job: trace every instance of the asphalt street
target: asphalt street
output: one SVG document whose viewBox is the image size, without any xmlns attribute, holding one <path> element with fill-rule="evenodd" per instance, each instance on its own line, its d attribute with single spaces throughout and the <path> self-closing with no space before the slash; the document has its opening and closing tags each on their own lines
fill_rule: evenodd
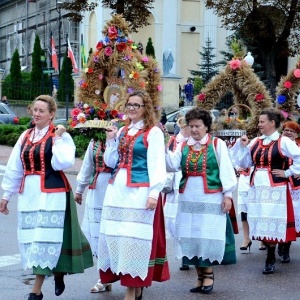
<svg viewBox="0 0 300 300">
<path fill-rule="evenodd" d="M 294 242 L 291 247 L 291 264 L 283 264 L 277 258 L 275 273 L 271 275 L 262 275 L 266 251 L 259 251 L 259 241 L 254 241 L 250 251 L 240 252 L 239 247 L 242 241 L 241 225 L 239 221 L 240 232 L 236 237 L 236 249 L 238 261 L 236 265 L 226 266 L 218 266 L 214 268 L 215 282 L 213 291 L 210 295 L 194 294 L 188 292 L 193 286 L 197 277 L 194 268 L 187 271 L 179 271 L 180 260 L 174 258 L 173 245 L 173 239 L 167 239 L 167 247 L 171 278 L 168 282 L 160 283 L 154 282 L 152 286 L 145 289 L 143 299 L 171 300 L 184 299 L 235 299 L 239 300 L 256 299 L 300 299 L 299 289 L 300 273 L 299 242 Z M 21 267 L 17 241 L 16 224 L 17 197 L 13 196 L 9 204 L 10 213 L 8 216 L 0 215 L 0 300 L 25 300 L 30 292 L 34 277 L 29 270 L 24 271 Z M 112 291 L 98 294 L 90 294 L 90 288 L 97 282 L 97 274 L 96 265 L 82 274 L 70 275 L 65 277 L 66 289 L 59 299 L 66 300 L 111 300 L 124 299 L 125 288 L 117 282 L 113 284 Z M 54 281 L 52 276 L 45 280 L 43 288 L 44 300 L 58 299 L 54 294 Z M 75 189 L 76 171 L 66 174 L 72 185 Z M 0 183 L 4 172 L 5 166 L 0 158 Z M 81 223 L 84 205 L 78 206 L 78 215 Z M 0 187 L 0 195 L 3 192 Z"/>
</svg>

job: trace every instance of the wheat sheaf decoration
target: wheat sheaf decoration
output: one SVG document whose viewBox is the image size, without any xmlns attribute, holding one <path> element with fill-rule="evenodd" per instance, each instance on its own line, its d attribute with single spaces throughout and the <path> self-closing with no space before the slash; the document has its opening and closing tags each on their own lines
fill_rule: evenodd
<svg viewBox="0 0 300 300">
<path fill-rule="evenodd" d="M 156 109 L 155 111 L 158 119 L 160 119 L 161 109 L 160 96 L 162 91 L 161 78 L 161 73 L 156 60 L 152 57 L 142 54 L 137 50 L 137 46 L 129 36 L 131 32 L 128 24 L 121 15 L 115 13 L 102 29 L 103 38 L 96 45 L 94 50 L 90 56 L 86 67 L 83 73 L 77 90 L 78 102 L 74 110 L 75 114 L 72 114 L 71 126 L 75 127 L 79 123 L 83 123 L 89 120 L 109 120 L 123 117 L 124 105 L 124 101 L 127 95 L 136 90 L 144 90 L 148 92 Z"/>
</svg>

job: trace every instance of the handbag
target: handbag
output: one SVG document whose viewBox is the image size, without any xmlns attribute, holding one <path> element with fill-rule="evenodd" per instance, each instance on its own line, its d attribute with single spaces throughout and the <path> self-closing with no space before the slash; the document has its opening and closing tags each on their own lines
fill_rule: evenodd
<svg viewBox="0 0 300 300">
<path fill-rule="evenodd" d="M 167 178 L 164 186 L 161 192 L 166 194 L 171 192 L 173 190 L 173 186 L 174 176 L 175 176 L 174 172 L 171 172 L 167 173 Z"/>
</svg>

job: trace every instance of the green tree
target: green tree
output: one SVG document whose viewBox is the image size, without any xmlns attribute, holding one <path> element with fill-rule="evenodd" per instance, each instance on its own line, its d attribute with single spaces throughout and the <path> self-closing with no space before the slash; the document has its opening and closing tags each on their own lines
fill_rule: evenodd
<svg viewBox="0 0 300 300">
<path fill-rule="evenodd" d="M 212 53 L 214 49 L 211 44 L 212 42 L 210 38 L 208 37 L 205 42 L 206 46 L 202 47 L 204 51 L 198 51 L 201 57 L 202 61 L 202 63 L 197 65 L 199 68 L 199 70 L 190 70 L 191 75 L 196 76 L 201 78 L 204 84 L 207 84 L 213 76 L 217 75 L 219 71 L 218 72 L 218 68 L 220 64 L 220 62 L 213 62 L 216 55 Z M 194 81 L 193 77 L 192 80 Z"/>
<path fill-rule="evenodd" d="M 151 37 L 149 37 L 148 40 L 146 47 L 146 55 L 151 56 L 154 58 L 155 58 L 155 51 L 152 41 Z"/>
<path fill-rule="evenodd" d="M 49 78 L 47 74 L 43 74 L 43 68 L 46 67 L 45 63 L 45 53 L 43 49 L 41 47 L 40 39 L 38 35 L 37 35 L 35 39 L 33 52 L 32 55 L 32 67 L 31 76 L 32 94 L 32 98 L 36 97 L 41 94 L 49 94 L 50 92 L 50 85 Z"/>
<path fill-rule="evenodd" d="M 20 100 L 21 98 L 22 81 L 21 70 L 20 58 L 19 54 L 18 49 L 15 49 L 14 54 L 13 52 L 12 60 L 10 68 L 10 87 L 7 96 L 9 99 Z"/>
<path fill-rule="evenodd" d="M 66 52 L 65 55 L 63 59 L 62 67 L 59 76 L 59 82 L 58 97 L 58 101 L 61 102 L 66 102 L 71 101 L 74 95 L 74 81 L 72 75 L 72 70 L 73 68 L 71 59 L 67 56 Z"/>
<path fill-rule="evenodd" d="M 197 76 L 193 79 L 194 91 L 194 95 L 198 95 L 204 86 L 204 84 L 202 80 L 199 76 Z"/>
<path fill-rule="evenodd" d="M 226 0 L 206 0 L 206 7 L 214 10 L 217 15 L 221 17 L 224 27 L 234 31 L 239 30 L 243 40 L 247 41 L 247 47 L 251 46 L 256 49 L 257 58 L 258 62 L 262 65 L 271 94 L 275 97 L 275 88 L 281 76 L 286 74 L 287 70 L 287 61 L 288 55 L 292 55 L 298 52 L 300 33 L 299 29 L 300 25 L 300 1 L 296 0 L 268 1 L 260 0 L 247 1 L 247 2 L 240 0 L 236 1 Z"/>
<path fill-rule="evenodd" d="M 151 14 L 152 4 L 155 0 L 101 0 L 103 7 L 111 9 L 113 13 L 122 14 L 127 22 L 129 22 L 130 26 L 133 31 L 137 31 L 137 29 L 149 25 L 148 20 L 149 15 Z M 68 15 L 71 19 L 77 22 L 81 21 L 83 17 L 80 13 L 86 11 L 93 11 L 98 5 L 97 1 L 88 2 L 90 0 L 74 0 L 64 3 L 62 7 L 70 12 Z"/>
</svg>

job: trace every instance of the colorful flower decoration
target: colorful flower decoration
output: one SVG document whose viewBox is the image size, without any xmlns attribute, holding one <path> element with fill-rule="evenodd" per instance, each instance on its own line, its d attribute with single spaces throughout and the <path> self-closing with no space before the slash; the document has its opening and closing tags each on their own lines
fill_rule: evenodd
<svg viewBox="0 0 300 300">
<path fill-rule="evenodd" d="M 157 88 L 157 90 L 161 92 L 163 88 L 162 85 L 158 85 Z"/>
<path fill-rule="evenodd" d="M 233 70 L 235 70 L 241 68 L 241 61 L 238 59 L 234 59 L 230 61 L 229 64 L 230 68 Z"/>
<path fill-rule="evenodd" d="M 103 79 L 103 74 L 99 74 L 98 79 L 101 80 Z"/>
<path fill-rule="evenodd" d="M 277 102 L 281 105 L 285 103 L 286 101 L 286 96 L 284 95 L 279 95 L 277 98 Z"/>
<path fill-rule="evenodd" d="M 300 69 L 295 69 L 293 74 L 295 74 L 293 75 L 297 78 L 300 78 Z"/>
<path fill-rule="evenodd" d="M 120 52 L 123 52 L 125 49 L 126 51 L 127 45 L 125 42 L 120 42 L 122 43 L 118 43 L 116 47 L 118 48 L 116 49 Z"/>
<path fill-rule="evenodd" d="M 139 77 L 139 73 L 135 71 L 131 71 L 133 72 L 129 75 L 129 78 L 134 79 L 138 79 Z"/>
<path fill-rule="evenodd" d="M 265 98 L 264 94 L 260 93 L 258 93 L 257 95 L 256 93 L 255 100 L 256 102 L 260 102 L 264 100 Z"/>
<path fill-rule="evenodd" d="M 286 81 L 283 85 L 284 87 L 288 89 L 292 88 L 293 85 L 291 81 Z"/>
<path fill-rule="evenodd" d="M 117 27 L 111 26 L 108 28 L 108 35 L 109 39 L 110 39 L 112 40 L 117 38 L 118 36 L 118 30 L 115 28 Z"/>
<path fill-rule="evenodd" d="M 204 101 L 206 97 L 207 96 L 203 93 L 201 93 L 198 95 L 198 99 L 200 102 L 204 102 Z"/>
<path fill-rule="evenodd" d="M 113 49 L 109 46 L 105 48 L 104 53 L 106 56 L 111 56 L 113 52 Z"/>
<path fill-rule="evenodd" d="M 287 111 L 281 110 L 282 115 L 287 119 L 289 115 L 289 113 Z"/>
<path fill-rule="evenodd" d="M 85 67 L 84 72 L 89 74 L 93 73 L 93 69 L 91 68 L 86 68 Z"/>
<path fill-rule="evenodd" d="M 70 126 L 73 127 L 80 123 L 83 123 L 89 120 L 101 119 L 102 120 L 110 120 L 118 118 L 122 120 L 123 114 L 119 114 L 119 113 L 116 109 L 111 110 L 107 110 L 108 105 L 107 104 L 102 102 L 96 101 L 93 102 L 94 106 L 90 103 L 85 103 L 81 101 L 77 103 L 75 108 L 73 108 L 70 115 L 71 115 Z"/>
<path fill-rule="evenodd" d="M 149 62 L 149 58 L 147 56 L 143 56 L 142 59 L 143 62 Z"/>
</svg>

